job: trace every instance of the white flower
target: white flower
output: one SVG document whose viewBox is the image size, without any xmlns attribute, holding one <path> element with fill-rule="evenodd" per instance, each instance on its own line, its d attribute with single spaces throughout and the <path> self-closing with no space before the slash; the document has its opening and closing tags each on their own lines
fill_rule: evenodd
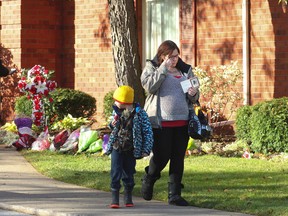
<svg viewBox="0 0 288 216">
<path fill-rule="evenodd" d="M 37 94 L 38 93 L 42 92 L 40 93 L 44 94 L 44 91 L 49 89 L 46 87 L 46 82 L 40 83 L 42 82 L 38 82 L 38 85 L 36 85 L 37 90 Z"/>
<path fill-rule="evenodd" d="M 33 85 L 34 87 L 34 83 L 30 82 L 27 82 L 26 87 L 25 89 L 29 89 L 29 91 L 32 87 Z"/>
</svg>

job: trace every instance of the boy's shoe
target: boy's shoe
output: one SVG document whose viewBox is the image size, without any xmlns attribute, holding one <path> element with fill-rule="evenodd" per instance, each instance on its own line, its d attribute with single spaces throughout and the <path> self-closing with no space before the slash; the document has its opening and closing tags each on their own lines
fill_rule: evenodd
<svg viewBox="0 0 288 216">
<path fill-rule="evenodd" d="M 119 205 L 119 190 L 112 190 L 112 203 L 110 204 L 110 208 L 117 208 L 121 207 Z"/>
<path fill-rule="evenodd" d="M 125 188 L 124 193 L 124 203 L 126 207 L 134 207 L 134 205 L 132 199 L 132 188 Z"/>
<path fill-rule="evenodd" d="M 119 204 L 112 203 L 110 206 L 110 208 L 120 208 Z"/>
<path fill-rule="evenodd" d="M 128 203 L 124 205 L 127 207 L 134 207 L 134 204 L 132 203 Z"/>
</svg>

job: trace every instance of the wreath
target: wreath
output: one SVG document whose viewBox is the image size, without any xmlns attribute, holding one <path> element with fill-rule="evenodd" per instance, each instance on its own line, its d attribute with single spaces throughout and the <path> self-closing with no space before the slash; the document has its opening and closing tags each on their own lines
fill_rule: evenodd
<svg viewBox="0 0 288 216">
<path fill-rule="evenodd" d="M 27 69 L 22 70 L 22 74 L 21 78 L 18 83 L 18 87 L 20 92 L 24 92 L 29 100 L 32 100 L 33 105 L 32 114 L 33 123 L 37 126 L 44 128 L 47 124 L 47 120 L 48 120 L 45 116 L 45 107 L 50 106 L 53 101 L 53 99 L 50 94 L 50 92 L 54 91 L 58 84 L 54 81 L 50 80 L 54 72 L 47 70 L 42 65 L 36 65 L 29 70 L 25 70 Z"/>
</svg>

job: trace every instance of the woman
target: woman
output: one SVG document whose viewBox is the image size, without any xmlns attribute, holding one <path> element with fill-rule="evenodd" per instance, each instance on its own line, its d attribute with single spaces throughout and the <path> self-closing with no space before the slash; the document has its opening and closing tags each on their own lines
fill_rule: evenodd
<svg viewBox="0 0 288 216">
<path fill-rule="evenodd" d="M 143 87 L 148 93 L 145 104 L 144 109 L 147 113 L 152 124 L 154 137 L 153 154 L 149 162 L 149 166 L 144 169 L 146 173 L 142 180 L 142 187 L 141 191 L 142 195 L 145 200 L 151 200 L 153 195 L 153 187 L 156 180 L 160 178 L 162 171 L 170 160 L 169 172 L 168 195 L 168 201 L 170 205 L 187 206 L 188 202 L 181 196 L 181 188 L 184 186 L 181 184 L 184 168 L 184 159 L 188 141 L 188 125 L 189 107 L 199 99 L 199 92 L 198 88 L 190 87 L 185 94 L 180 83 L 194 76 L 192 72 L 192 67 L 183 62 L 179 57 L 180 51 L 176 44 L 172 41 L 168 40 L 162 43 L 158 49 L 157 54 L 153 60 L 148 60 L 141 76 L 141 82 Z"/>
</svg>

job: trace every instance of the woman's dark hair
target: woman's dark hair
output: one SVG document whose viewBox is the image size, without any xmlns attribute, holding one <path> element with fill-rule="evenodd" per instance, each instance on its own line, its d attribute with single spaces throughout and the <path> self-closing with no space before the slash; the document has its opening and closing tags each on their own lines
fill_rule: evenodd
<svg viewBox="0 0 288 216">
<path fill-rule="evenodd" d="M 163 61 L 162 57 L 164 54 L 164 56 L 172 54 L 175 49 L 177 49 L 177 50 L 180 55 L 180 50 L 176 44 L 172 41 L 171 40 L 167 40 L 163 42 L 162 43 L 159 47 L 157 51 L 157 62 L 159 66 Z"/>
</svg>

